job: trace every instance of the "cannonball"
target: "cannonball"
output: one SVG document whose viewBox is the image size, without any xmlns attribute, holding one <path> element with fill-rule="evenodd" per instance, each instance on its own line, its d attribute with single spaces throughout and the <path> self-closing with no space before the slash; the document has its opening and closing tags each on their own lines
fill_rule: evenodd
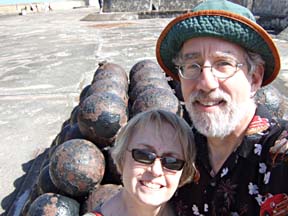
<svg viewBox="0 0 288 216">
<path fill-rule="evenodd" d="M 127 92 L 131 92 L 134 87 L 138 84 L 137 83 L 141 82 L 146 79 L 152 78 L 156 78 L 166 80 L 165 75 L 161 72 L 157 71 L 157 69 L 149 70 L 147 69 L 145 72 L 144 70 L 136 74 L 135 75 L 130 81 L 129 86 L 129 91 Z"/>
<path fill-rule="evenodd" d="M 256 95 L 255 96 L 255 101 L 256 101 L 261 104 L 262 104 L 268 109 L 270 113 L 274 118 L 283 119 L 287 118 L 287 113 L 288 115 L 287 108 L 287 100 L 285 100 L 285 96 L 281 95 L 281 94 L 277 88 L 272 86 L 265 86 L 258 90 Z"/>
<path fill-rule="evenodd" d="M 69 129 L 66 133 L 64 137 L 64 141 L 63 139 L 64 142 L 72 139 L 84 139 L 84 135 L 81 132 L 79 128 L 79 127 L 78 123 L 76 123 L 72 125 L 71 124 Z"/>
<path fill-rule="evenodd" d="M 67 194 L 72 197 L 78 197 L 87 195 L 92 189 L 100 183 L 103 177 L 105 169 L 105 160 L 103 155 L 101 151 L 91 142 L 87 140 L 83 139 L 73 139 L 69 140 L 58 146 L 51 156 L 49 166 L 49 171 L 52 181 L 56 187 L 60 189 Z"/>
<path fill-rule="evenodd" d="M 66 124 L 60 131 L 55 138 L 54 142 L 53 140 L 53 145 L 56 145 L 57 146 L 63 143 L 65 139 L 66 135 L 71 128 L 71 124 Z"/>
<path fill-rule="evenodd" d="M 181 109 L 181 105 L 179 101 L 175 95 L 169 90 L 161 88 L 150 88 L 152 89 L 148 89 L 140 94 L 134 102 L 131 109 L 131 113 L 132 115 L 130 117 L 134 116 L 139 113 L 147 110 L 154 109 L 163 109 L 177 114 L 181 116 L 182 114 Z"/>
<path fill-rule="evenodd" d="M 98 65 L 99 66 L 95 72 L 94 75 L 94 77 L 97 76 L 97 75 L 100 71 L 104 70 L 109 71 L 107 70 L 113 71 L 113 72 L 118 74 L 124 76 L 124 77 L 128 75 L 127 74 L 123 67 L 118 64 L 110 62 L 104 61 L 103 62 L 99 62 Z"/>
<path fill-rule="evenodd" d="M 159 65 L 154 61 L 149 59 L 146 59 L 139 61 L 135 64 L 134 64 L 130 70 L 129 75 L 129 80 L 133 80 L 132 79 L 135 73 L 136 74 L 139 70 L 140 72 L 143 68 L 147 68 L 154 69 L 152 68 L 158 69 L 159 67 Z"/>
<path fill-rule="evenodd" d="M 78 105 L 74 107 L 70 115 L 69 122 L 72 126 L 74 124 L 77 123 L 78 112 L 79 110 L 79 105 Z"/>
<path fill-rule="evenodd" d="M 103 148 L 102 152 L 105 158 L 105 164 L 106 164 L 104 176 L 101 182 L 101 184 L 120 184 L 122 183 L 121 176 L 118 171 L 116 166 L 112 158 L 111 153 L 111 147 L 109 147 L 104 149 Z"/>
<path fill-rule="evenodd" d="M 95 93 L 104 92 L 109 92 L 115 94 L 124 100 L 127 105 L 128 101 L 128 94 L 126 88 L 123 84 L 116 82 L 110 79 L 104 79 L 102 80 L 97 80 L 93 83 L 89 89 L 86 94 L 86 97 L 88 97 L 93 94 Z"/>
<path fill-rule="evenodd" d="M 128 90 L 128 78 L 127 74 L 123 68 L 119 65 L 111 63 L 105 63 L 98 68 L 94 74 L 93 81 L 92 79 L 92 84 L 97 80 L 108 79 L 112 80 L 125 86 L 125 89 Z"/>
<path fill-rule="evenodd" d="M 59 145 L 66 141 L 73 139 L 83 139 L 85 138 L 83 134 L 81 132 L 79 128 L 78 123 L 76 123 L 72 125 L 70 124 L 65 126 L 60 132 L 57 136 L 56 139 L 56 145 Z"/>
<path fill-rule="evenodd" d="M 129 92 L 132 90 L 137 83 L 142 81 L 146 79 L 153 78 L 159 78 L 165 80 L 166 80 L 166 78 L 165 74 L 159 65 L 155 64 L 155 65 L 150 67 L 150 66 L 143 67 L 134 73 L 132 77 L 131 75 L 129 86 Z"/>
<path fill-rule="evenodd" d="M 57 187 L 55 185 L 52 181 L 51 178 L 49 171 L 49 164 L 48 164 L 42 168 L 39 175 L 37 180 L 37 184 L 38 190 L 40 194 L 49 193 L 55 193 L 59 194 L 61 190 Z"/>
<path fill-rule="evenodd" d="M 94 190 L 90 193 L 88 198 L 85 203 L 86 203 L 86 211 L 89 212 L 93 211 L 98 205 L 98 207 L 118 193 L 123 188 L 121 185 L 109 184 L 103 184 L 105 185 L 101 185 Z"/>
<path fill-rule="evenodd" d="M 131 102 L 135 101 L 136 97 L 146 90 L 152 88 L 163 88 L 171 91 L 172 93 L 172 90 L 168 84 L 167 81 L 159 78 L 149 78 L 147 79 L 146 79 L 137 83 L 134 87 L 129 93 L 129 100 L 131 100 Z"/>
<path fill-rule="evenodd" d="M 25 202 L 26 203 L 22 203 L 23 205 L 22 210 L 21 208 L 21 213 L 16 215 L 20 215 L 23 216 L 21 215 L 27 216 L 28 214 L 29 209 L 34 200 L 36 200 L 41 194 L 39 192 L 36 184 L 34 184 L 33 186 L 32 184 L 31 190 L 29 194 L 28 200 L 27 198 Z M 14 213 L 15 215 L 15 212 Z"/>
<path fill-rule="evenodd" d="M 75 216 L 79 215 L 79 210 L 80 204 L 76 201 L 75 200 L 65 196 L 53 193 L 45 193 L 36 198 L 31 204 L 28 211 L 27 215 L 30 216 Z"/>
<path fill-rule="evenodd" d="M 86 98 L 86 94 L 89 89 L 91 85 L 91 84 L 87 85 L 82 89 L 82 90 L 79 97 L 79 103 L 80 103 Z"/>
<path fill-rule="evenodd" d="M 51 146 L 49 149 L 48 156 L 49 154 L 49 161 L 50 159 L 57 148 L 59 146 L 55 144 L 56 145 Z M 49 162 L 50 164 L 50 161 Z"/>
<path fill-rule="evenodd" d="M 65 127 L 70 124 L 70 119 L 71 118 L 67 119 L 63 122 L 61 126 L 61 130 Z"/>
<path fill-rule="evenodd" d="M 84 137 L 94 143 L 101 144 L 100 148 L 111 145 L 115 139 L 118 131 L 127 121 L 128 117 L 128 109 L 126 104 L 121 98 L 114 94 L 107 92 L 101 92 L 93 94 L 84 100 L 80 107 L 78 115 L 78 122 L 79 128 Z"/>
</svg>

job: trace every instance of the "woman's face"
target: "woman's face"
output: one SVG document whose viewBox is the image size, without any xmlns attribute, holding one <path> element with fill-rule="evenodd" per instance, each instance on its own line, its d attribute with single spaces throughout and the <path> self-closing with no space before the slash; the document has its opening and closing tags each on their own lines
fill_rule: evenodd
<svg viewBox="0 0 288 216">
<path fill-rule="evenodd" d="M 175 129 L 167 123 L 163 122 L 162 126 L 158 131 L 153 123 L 148 123 L 143 130 L 135 130 L 135 132 L 131 138 L 128 147 L 128 151 L 126 151 L 124 166 L 122 175 L 125 191 L 124 193 L 126 198 L 141 205 L 154 206 L 158 206 L 168 201 L 175 192 L 179 184 L 180 178 L 182 173 L 182 169 L 178 171 L 168 169 L 163 167 L 159 158 L 165 156 L 174 157 L 178 159 L 184 160 L 184 156 L 181 145 L 175 138 Z M 153 164 L 145 164 L 138 162 L 133 159 L 131 151 L 133 149 L 137 149 L 144 150 L 155 153 L 157 157 Z"/>
</svg>

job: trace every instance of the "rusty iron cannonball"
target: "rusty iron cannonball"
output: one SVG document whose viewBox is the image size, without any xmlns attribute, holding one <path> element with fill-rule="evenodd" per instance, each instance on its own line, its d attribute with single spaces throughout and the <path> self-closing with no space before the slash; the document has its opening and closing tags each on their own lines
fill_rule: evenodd
<svg viewBox="0 0 288 216">
<path fill-rule="evenodd" d="M 130 92 L 138 82 L 140 82 L 146 79 L 152 78 L 156 78 L 165 79 L 166 81 L 166 76 L 165 74 L 159 65 L 155 62 L 151 60 L 142 60 L 134 65 L 130 71 L 129 78 L 130 83 L 129 84 L 129 91 L 127 92 Z"/>
<path fill-rule="evenodd" d="M 60 216 L 58 215 L 65 216 L 74 216 L 79 215 L 79 210 L 80 204 L 75 200 L 65 196 L 57 194 L 51 193 L 45 193 L 36 198 L 31 204 L 28 211 L 27 216 Z"/>
<path fill-rule="evenodd" d="M 89 140 L 96 144 L 100 148 L 102 148 L 111 145 L 115 139 L 118 131 L 128 120 L 128 107 L 122 99 L 116 95 L 108 92 L 100 92 L 93 94 L 84 100 L 80 107 L 78 115 L 78 122 L 79 128 L 84 137 Z"/>
<path fill-rule="evenodd" d="M 134 64 L 130 70 L 129 75 L 129 80 L 132 80 L 134 75 L 140 71 L 144 68 L 144 69 L 148 68 L 153 69 L 159 69 L 159 65 L 154 61 L 149 59 L 139 60 L 136 64 Z"/>
<path fill-rule="evenodd" d="M 161 88 L 150 88 L 152 89 L 148 89 L 140 94 L 134 102 L 133 104 L 130 112 L 131 114 L 130 118 L 141 112 L 148 110 L 157 108 L 158 109 L 163 109 L 172 112 L 181 116 L 182 114 L 181 104 L 180 103 L 176 96 L 169 90 Z"/>
<path fill-rule="evenodd" d="M 78 105 L 74 107 L 70 114 L 69 123 L 69 124 L 73 125 L 73 124 L 77 123 L 77 119 L 79 110 L 79 105 Z"/>
<path fill-rule="evenodd" d="M 91 84 L 87 85 L 82 89 L 82 90 L 79 96 L 79 104 L 86 98 L 86 94 L 89 89 L 91 85 Z"/>
<path fill-rule="evenodd" d="M 98 63 L 98 67 L 94 74 L 94 77 L 98 75 L 97 74 L 101 71 L 104 70 L 109 71 L 107 70 L 113 71 L 113 72 L 121 75 L 125 77 L 126 75 L 127 77 L 127 74 L 123 67 L 118 64 L 106 61 L 103 61 Z"/>
<path fill-rule="evenodd" d="M 281 94 L 279 90 L 276 87 L 272 86 L 265 86 L 258 90 L 255 96 L 255 101 L 264 105 L 269 111 L 272 116 L 272 117 L 280 119 L 288 119 L 287 104 L 287 100 L 285 100 L 285 96 Z"/>
<path fill-rule="evenodd" d="M 55 185 L 52 181 L 51 178 L 49 171 L 49 164 L 48 164 L 42 168 L 39 174 L 37 181 L 37 187 L 38 191 L 40 194 L 49 193 L 53 193 L 60 194 L 61 192 L 61 190 L 57 187 Z"/>
<path fill-rule="evenodd" d="M 126 86 L 118 82 L 116 82 L 110 79 L 103 79 L 101 80 L 97 80 L 93 83 L 89 89 L 86 94 L 86 97 L 88 97 L 93 94 L 95 93 L 104 92 L 109 92 L 115 94 L 124 100 L 127 105 L 128 101 L 128 94 Z"/>
<path fill-rule="evenodd" d="M 118 171 L 116 165 L 113 160 L 111 154 L 111 147 L 110 147 L 103 149 L 102 152 L 105 158 L 105 164 L 106 164 L 104 177 L 103 178 L 101 184 L 122 184 L 121 176 Z"/>
<path fill-rule="evenodd" d="M 105 185 L 101 185 L 94 190 L 90 193 L 88 198 L 85 202 L 85 204 L 86 212 L 90 212 L 94 210 L 98 207 L 102 205 L 103 203 L 111 198 L 119 192 L 123 187 L 122 185 L 110 184 L 103 184 Z"/>
<path fill-rule="evenodd" d="M 163 72 L 159 67 L 159 69 L 151 68 L 142 68 L 141 71 L 139 71 L 134 75 L 130 81 L 129 86 L 129 91 L 128 89 L 129 94 L 130 92 L 137 84 L 137 83 L 141 82 L 146 79 L 153 78 L 157 78 L 161 79 L 166 80 L 165 74 Z"/>
<path fill-rule="evenodd" d="M 52 146 L 55 145 L 59 145 L 66 141 L 73 139 L 83 139 L 85 138 L 83 134 L 81 132 L 79 128 L 78 123 L 76 123 L 72 125 L 70 124 L 68 124 L 63 128 L 61 130 L 57 135 L 54 141 L 53 142 Z"/>
<path fill-rule="evenodd" d="M 108 79 L 112 80 L 124 86 L 125 86 L 125 90 L 128 90 L 128 78 L 127 74 L 123 68 L 120 65 L 112 63 L 104 63 L 104 64 L 99 66 L 98 68 L 95 72 L 93 77 L 92 84 L 97 80 Z"/>
<path fill-rule="evenodd" d="M 84 137 L 79 128 L 79 127 L 78 123 L 74 123 L 76 124 L 70 125 L 69 129 L 63 138 L 63 142 L 73 139 L 84 139 Z"/>
<path fill-rule="evenodd" d="M 87 195 L 92 189 L 100 183 L 104 175 L 105 169 L 105 160 L 103 155 L 101 151 L 91 142 L 87 140 L 83 139 L 72 139 L 58 146 L 51 156 L 49 166 L 49 171 L 52 181 L 56 187 L 60 189 L 67 194 L 72 197 L 78 197 Z"/>
<path fill-rule="evenodd" d="M 162 88 L 173 91 L 169 85 L 166 80 L 158 78 L 148 78 L 146 79 L 141 81 L 137 83 L 129 93 L 129 101 L 133 103 L 136 99 L 138 95 L 139 95 L 146 90 L 152 88 Z"/>
</svg>

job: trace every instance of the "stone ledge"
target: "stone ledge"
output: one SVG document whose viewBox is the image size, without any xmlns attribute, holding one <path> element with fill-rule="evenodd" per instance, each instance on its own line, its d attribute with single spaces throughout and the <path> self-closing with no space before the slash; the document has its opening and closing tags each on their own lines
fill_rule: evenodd
<svg viewBox="0 0 288 216">
<path fill-rule="evenodd" d="M 140 12 L 138 13 L 139 19 L 143 19 L 156 18 L 170 18 L 186 13 L 191 11 L 189 10 L 168 10 L 166 11 L 154 11 Z"/>
<path fill-rule="evenodd" d="M 89 14 L 82 19 L 80 20 L 83 21 L 112 21 L 127 20 L 144 19 L 163 18 L 168 18 L 173 17 L 189 12 L 188 10 L 177 10 L 173 11 L 152 11 L 132 12 L 121 12 L 101 13 L 93 13 Z"/>
<path fill-rule="evenodd" d="M 125 13 L 121 12 L 115 12 L 111 13 L 93 13 L 89 14 L 80 20 L 83 21 L 112 21 L 129 20 L 134 20 L 139 18 L 138 13 L 129 12 Z"/>
</svg>

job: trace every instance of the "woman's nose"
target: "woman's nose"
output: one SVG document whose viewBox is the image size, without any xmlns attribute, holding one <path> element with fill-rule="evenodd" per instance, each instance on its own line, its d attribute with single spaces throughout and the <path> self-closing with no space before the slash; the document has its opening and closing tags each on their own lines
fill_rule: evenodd
<svg viewBox="0 0 288 216">
<path fill-rule="evenodd" d="M 161 162 L 162 161 L 158 158 L 156 158 L 154 162 L 151 164 L 150 169 L 151 167 L 151 172 L 153 175 L 154 176 L 159 176 L 163 175 L 163 168 Z"/>
</svg>

